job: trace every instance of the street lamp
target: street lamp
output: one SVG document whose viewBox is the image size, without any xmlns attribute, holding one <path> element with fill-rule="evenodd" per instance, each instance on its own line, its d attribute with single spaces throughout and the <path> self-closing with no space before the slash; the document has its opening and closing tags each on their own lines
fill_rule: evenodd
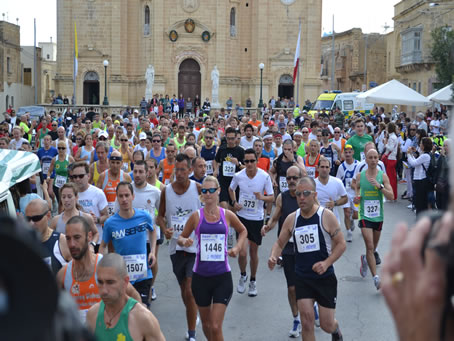
<svg viewBox="0 0 454 341">
<path fill-rule="evenodd" d="M 103 63 L 105 70 L 105 94 L 103 102 L 103 105 L 109 105 L 107 94 L 107 68 L 109 64 L 109 62 L 108 60 L 104 60 Z"/>
<path fill-rule="evenodd" d="M 263 72 L 265 65 L 262 63 L 259 64 L 260 74 L 260 97 L 258 105 L 259 108 L 261 108 L 263 107 L 262 90 Z"/>
</svg>

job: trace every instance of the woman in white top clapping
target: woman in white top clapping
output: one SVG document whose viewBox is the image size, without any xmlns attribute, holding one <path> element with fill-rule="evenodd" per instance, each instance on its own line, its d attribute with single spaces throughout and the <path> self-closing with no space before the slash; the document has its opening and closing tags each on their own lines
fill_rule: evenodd
<svg viewBox="0 0 454 341">
<path fill-rule="evenodd" d="M 397 162 L 398 144 L 399 146 L 398 139 L 396 133 L 396 125 L 392 122 L 390 122 L 387 127 L 387 132 L 386 136 L 383 141 L 384 147 L 384 152 L 382 160 L 385 164 L 387 174 L 389 178 L 390 183 L 394 193 L 394 202 L 397 198 L 397 174 L 396 172 Z"/>
</svg>

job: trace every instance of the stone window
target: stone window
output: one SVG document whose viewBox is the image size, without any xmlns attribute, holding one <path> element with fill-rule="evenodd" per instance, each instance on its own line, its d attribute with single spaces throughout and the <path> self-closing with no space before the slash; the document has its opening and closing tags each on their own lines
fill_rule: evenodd
<svg viewBox="0 0 454 341">
<path fill-rule="evenodd" d="M 11 73 L 11 61 L 10 57 L 7 57 L 7 73 Z"/>
<path fill-rule="evenodd" d="M 11 106 L 14 107 L 14 96 L 11 96 Z"/>
<path fill-rule="evenodd" d="M 235 37 L 236 35 L 236 11 L 234 7 L 232 7 L 230 13 L 230 35 L 231 37 Z"/>
<path fill-rule="evenodd" d="M 5 100 L 6 101 L 5 106 L 7 110 L 9 107 L 9 95 L 6 95 Z"/>
<path fill-rule="evenodd" d="M 423 27 L 414 27 L 402 32 L 401 34 L 402 46 L 401 61 L 401 65 L 404 65 L 422 62 L 422 33 Z"/>
<path fill-rule="evenodd" d="M 150 34 L 150 9 L 148 5 L 146 5 L 144 11 L 144 35 L 146 35 L 146 36 Z"/>
</svg>

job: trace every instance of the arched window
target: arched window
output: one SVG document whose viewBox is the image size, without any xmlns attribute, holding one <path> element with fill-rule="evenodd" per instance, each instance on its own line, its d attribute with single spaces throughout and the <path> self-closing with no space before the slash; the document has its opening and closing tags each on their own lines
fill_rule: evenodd
<svg viewBox="0 0 454 341">
<path fill-rule="evenodd" d="M 150 9 L 148 5 L 145 6 L 144 15 L 144 35 L 149 35 L 150 31 Z"/>
<path fill-rule="evenodd" d="M 232 7 L 230 13 L 230 35 L 231 37 L 235 37 L 236 35 L 236 11 L 234 7 Z"/>
</svg>

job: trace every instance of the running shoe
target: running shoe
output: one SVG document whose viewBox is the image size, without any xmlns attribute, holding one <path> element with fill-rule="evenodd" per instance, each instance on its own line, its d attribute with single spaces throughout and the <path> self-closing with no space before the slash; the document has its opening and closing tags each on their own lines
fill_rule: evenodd
<svg viewBox="0 0 454 341">
<path fill-rule="evenodd" d="M 407 206 L 408 209 L 412 209 L 413 208 L 413 204 L 411 204 Z"/>
<path fill-rule="evenodd" d="M 361 259 L 360 276 L 364 278 L 367 274 L 368 266 L 367 262 L 366 255 L 361 255 Z"/>
<path fill-rule="evenodd" d="M 381 286 L 381 282 L 379 276 L 377 275 L 376 274 L 373 278 L 374 284 L 377 290 L 379 290 Z"/>
<path fill-rule="evenodd" d="M 352 234 L 351 230 L 347 230 L 346 241 L 348 242 L 352 242 Z"/>
<path fill-rule="evenodd" d="M 354 231 L 356 226 L 355 225 L 355 221 L 354 219 L 350 219 L 350 231 L 352 232 Z"/>
<path fill-rule="evenodd" d="M 248 278 L 247 274 L 246 276 L 240 276 L 239 282 L 237 288 L 238 293 L 242 294 L 244 293 L 246 288 L 246 283 Z"/>
<path fill-rule="evenodd" d="M 318 307 L 318 303 L 316 301 L 314 304 L 314 309 L 315 325 L 316 327 L 320 327 L 319 311 Z"/>
<path fill-rule="evenodd" d="M 151 297 L 152 301 L 156 300 L 157 296 L 155 290 L 155 289 L 156 288 L 152 287 L 152 292 Z"/>
<path fill-rule="evenodd" d="M 339 328 L 338 328 L 336 333 L 333 333 L 332 336 L 332 341 L 343 341 L 343 336 Z"/>
<path fill-rule="evenodd" d="M 250 281 L 249 286 L 248 292 L 248 296 L 253 297 L 257 296 L 257 294 L 256 281 Z"/>
<path fill-rule="evenodd" d="M 374 255 L 376 263 L 376 265 L 380 265 L 381 263 L 381 259 L 377 251 L 374 251 Z"/>
<path fill-rule="evenodd" d="M 298 338 L 300 336 L 301 328 L 301 322 L 298 320 L 294 320 L 293 322 L 293 326 L 291 330 L 289 332 L 289 337 L 296 338 Z"/>
</svg>

